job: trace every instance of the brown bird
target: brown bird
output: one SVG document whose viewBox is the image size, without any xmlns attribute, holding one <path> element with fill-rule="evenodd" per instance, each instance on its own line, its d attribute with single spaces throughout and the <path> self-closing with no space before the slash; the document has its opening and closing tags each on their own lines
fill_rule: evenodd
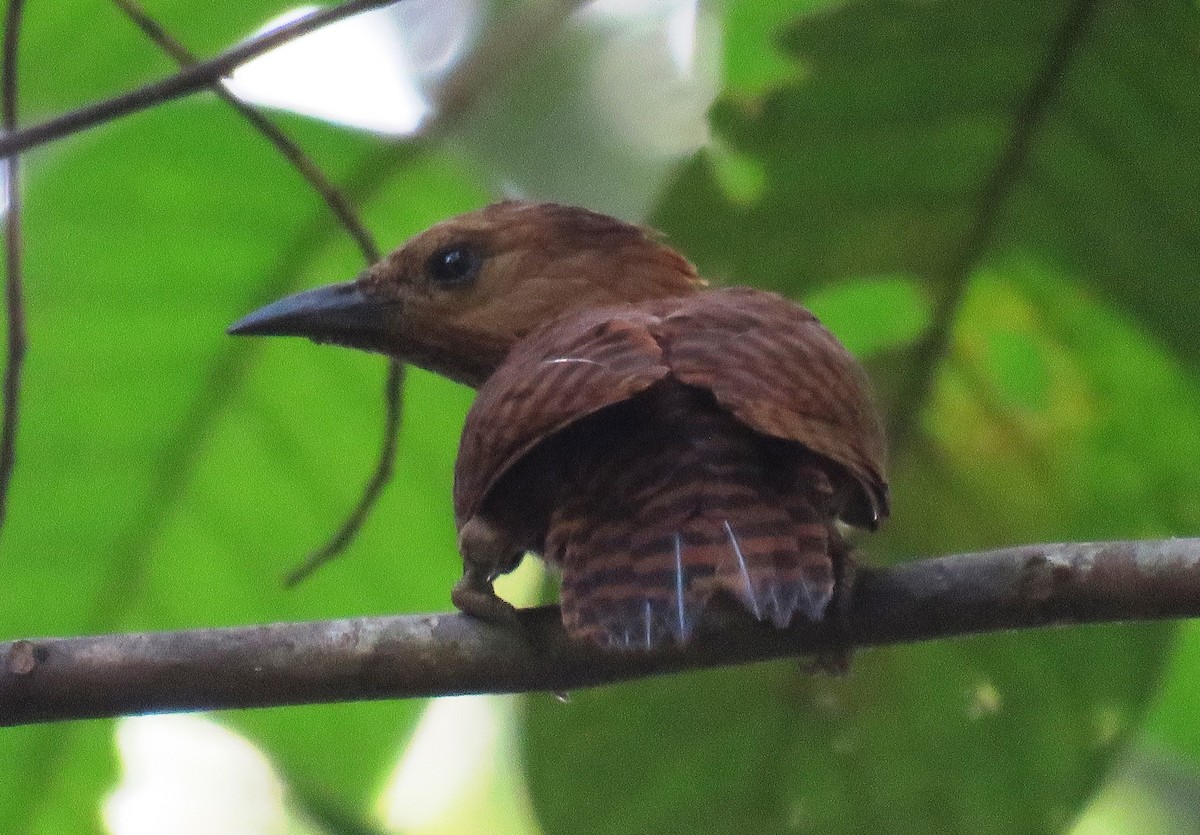
<svg viewBox="0 0 1200 835">
<path fill-rule="evenodd" d="M 859 363 L 809 311 L 775 294 L 742 288 L 709 289 L 686 260 L 645 229 L 591 211 L 554 204 L 506 201 L 443 222 L 416 236 L 354 281 L 299 293 L 256 311 L 229 329 L 234 334 L 293 335 L 389 354 L 480 389 L 466 420 L 455 471 L 454 503 L 465 572 L 451 595 L 460 610 L 494 620 L 512 619 L 513 607 L 496 597 L 491 583 L 532 551 L 562 570 L 561 614 L 569 633 L 605 646 L 650 648 L 691 639 L 706 608 L 738 603 L 757 618 L 785 628 L 798 612 L 812 622 L 824 618 L 848 555 L 835 521 L 876 529 L 889 512 L 882 431 Z"/>
</svg>

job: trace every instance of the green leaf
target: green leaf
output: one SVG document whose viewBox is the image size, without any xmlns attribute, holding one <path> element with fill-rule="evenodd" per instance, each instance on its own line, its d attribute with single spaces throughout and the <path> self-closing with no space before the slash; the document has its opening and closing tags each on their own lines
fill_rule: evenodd
<svg viewBox="0 0 1200 835">
<path fill-rule="evenodd" d="M 1014 194 L 1002 237 L 1011 246 L 1031 249 L 1093 285 L 1098 296 L 1135 316 L 1152 335 L 1176 352 L 1194 372 L 1200 365 L 1200 331 L 1195 326 L 1195 311 L 1200 308 L 1200 284 L 1197 280 L 1196 254 L 1200 247 L 1200 215 L 1194 198 L 1200 188 L 1200 102 L 1194 93 L 1200 86 L 1200 65 L 1195 46 L 1200 36 L 1200 16 L 1194 3 L 1180 2 L 1096 2 L 1095 20 L 1029 161 L 1028 173 Z"/>
<path fill-rule="evenodd" d="M 970 832 L 1059 831 L 1069 823 L 1118 742 L 1136 725 L 1144 687 L 1142 666 L 1120 666 L 1118 682 L 1106 677 L 1112 668 L 1073 681 L 1075 668 L 1058 665 L 1065 655 L 1087 656 L 1098 644 L 1129 659 L 1153 655 L 1161 641 L 1153 629 L 1092 628 L 1050 634 L 991 637 L 860 654 L 848 679 L 813 678 L 785 663 L 691 675 L 578 694 L 564 707 L 544 697 L 530 697 L 527 770 L 544 828 L 550 832 L 596 833 L 687 832 Z M 1097 687 L 1104 697 L 1092 698 L 1088 686 Z"/>
<path fill-rule="evenodd" d="M 862 360 L 880 351 L 891 350 L 911 344 L 928 327 L 931 313 L 926 300 L 915 282 L 904 277 L 883 277 L 841 282 L 808 295 L 804 304 L 817 315 L 825 325 L 835 332 L 846 347 Z"/>
</svg>

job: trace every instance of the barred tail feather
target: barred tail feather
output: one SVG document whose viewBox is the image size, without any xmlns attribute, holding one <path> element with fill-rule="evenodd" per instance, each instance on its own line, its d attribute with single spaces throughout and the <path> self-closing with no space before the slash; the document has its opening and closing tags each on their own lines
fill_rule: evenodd
<svg viewBox="0 0 1200 835">
<path fill-rule="evenodd" d="M 547 539 L 547 556 L 563 567 L 561 600 L 564 622 L 570 633 L 606 646 L 650 649 L 671 642 L 684 644 L 694 636 L 704 609 L 720 600 L 738 602 L 756 618 L 785 628 L 798 613 L 812 622 L 823 617 L 835 590 L 829 523 L 793 496 L 785 504 L 764 487 L 708 481 L 675 487 L 665 499 L 660 494 L 641 504 L 634 518 L 600 520 L 578 516 L 571 523 L 561 513 Z"/>
</svg>

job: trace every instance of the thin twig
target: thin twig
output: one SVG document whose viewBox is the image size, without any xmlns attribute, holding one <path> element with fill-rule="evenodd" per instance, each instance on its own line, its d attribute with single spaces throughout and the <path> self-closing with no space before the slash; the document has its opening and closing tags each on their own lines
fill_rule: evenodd
<svg viewBox="0 0 1200 835">
<path fill-rule="evenodd" d="M 199 63 L 161 81 L 149 84 L 125 94 L 83 107 L 33 126 L 0 137 L 0 158 L 6 158 L 27 149 L 207 88 L 250 60 L 282 44 L 329 24 L 365 11 L 392 5 L 403 0 L 348 0 L 337 6 L 319 10 L 242 43 L 211 59 Z"/>
<path fill-rule="evenodd" d="M 405 370 L 403 363 L 390 359 L 384 388 L 385 414 L 384 436 L 376 462 L 355 506 L 325 544 L 308 556 L 302 565 L 286 577 L 285 584 L 291 586 L 345 550 L 352 542 L 367 519 L 393 474 L 402 416 L 402 393 Z M 381 254 L 375 241 L 346 197 L 290 137 L 259 110 L 238 98 L 222 82 L 217 81 L 209 87 L 225 102 L 240 114 L 284 156 L 319 195 L 355 242 L 368 266 L 380 260 Z M 184 67 L 195 66 L 197 59 L 135 0 L 113 0 L 147 36 Z"/>
<path fill-rule="evenodd" d="M 3 414 L 0 426 L 0 532 L 7 518 L 9 490 L 16 459 L 16 441 L 20 411 L 21 373 L 27 345 L 22 264 L 23 246 L 21 223 L 22 216 L 19 157 L 14 156 L 7 160 L 5 239 L 6 253 L 5 299 L 7 324 L 7 349 L 3 385 Z M 6 13 L 2 63 L 3 87 L 0 97 L 1 120 L 6 135 L 16 131 L 18 120 L 18 49 L 24 0 L 9 0 Z"/>
<path fill-rule="evenodd" d="M 486 91 L 506 76 L 520 62 L 534 53 L 534 47 L 559 29 L 571 14 L 591 0 L 548 0 L 522 6 L 490 29 L 470 53 L 464 56 L 432 95 L 435 105 L 433 113 L 401 149 L 401 153 L 410 154 L 413 143 L 428 143 L 452 130 Z M 354 508 L 327 542 L 308 556 L 302 564 L 285 576 L 285 587 L 295 586 L 348 548 L 358 534 L 392 475 L 402 418 L 401 397 L 404 379 L 402 363 L 391 361 L 385 386 L 386 417 L 383 442 L 374 471 Z M 375 172 L 383 167 L 382 161 L 371 158 L 363 167 L 369 176 L 364 180 L 372 186 L 380 181 Z"/>
<path fill-rule="evenodd" d="M 436 102 L 433 115 L 423 123 L 414 141 L 427 141 L 452 129 L 488 89 L 531 54 L 535 45 L 557 31 L 571 14 L 591 0 L 551 0 L 547 2 L 524 5 L 497 25 L 455 68 L 433 96 Z M 374 471 L 355 506 L 340 527 L 325 544 L 309 555 L 302 564 L 286 576 L 284 582 L 287 587 L 294 586 L 343 552 L 353 541 L 370 514 L 392 475 L 401 426 L 404 367 L 399 361 L 391 360 L 384 389 L 386 416 L 383 440 Z"/>
<path fill-rule="evenodd" d="M 414 159 L 413 147 L 428 144 L 453 130 L 487 91 L 507 76 L 519 63 L 535 53 L 537 45 L 559 30 L 568 18 L 591 0 L 547 0 L 521 6 L 489 29 L 471 52 L 464 56 L 432 95 L 432 114 L 406 142 L 367 159 L 361 168 L 361 175 L 350 180 L 364 184 L 356 196 L 362 201 L 381 181 L 376 172 L 393 164 L 396 151 Z M 374 471 L 355 506 L 339 528 L 324 545 L 312 552 L 301 565 L 285 576 L 284 583 L 288 588 L 298 584 L 349 547 L 366 521 L 392 474 L 402 419 L 400 400 L 403 386 L 403 364 L 393 361 L 389 368 L 385 389 L 386 416 L 383 441 Z"/>
<path fill-rule="evenodd" d="M 915 435 L 916 423 L 932 392 L 938 369 L 949 348 L 955 321 L 968 287 L 972 271 L 994 240 L 1004 207 L 1027 166 L 1034 140 L 1045 123 L 1050 106 L 1056 101 L 1067 71 L 1090 27 L 1099 0 L 1075 0 L 1064 17 L 1029 88 L 1012 115 L 1012 130 L 1001 148 L 995 163 L 983 181 L 976 203 L 978 213 L 941 275 L 943 287 L 935 305 L 929 330 L 915 346 L 911 363 L 913 373 L 901 391 L 892 410 L 888 434 L 895 455 L 901 454 Z"/>
<path fill-rule="evenodd" d="M 246 42 L 210 60 L 195 65 L 170 78 L 113 99 L 91 105 L 23 131 L 0 138 L 0 157 L 168 100 L 218 84 L 223 76 L 265 51 L 326 24 L 369 9 L 388 6 L 400 0 L 352 0 L 337 7 L 313 14 Z M 529 54 L 537 40 L 556 30 L 576 10 L 589 0 L 550 0 L 522 8 L 493 29 L 447 78 L 435 98 L 444 99 L 413 141 L 424 144 L 449 130 L 481 95 Z M 294 574 L 305 575 L 349 544 L 361 527 L 391 474 L 400 423 L 400 408 L 396 400 L 402 388 L 403 366 L 391 363 L 385 385 L 386 408 L 385 437 L 375 469 L 354 509 L 326 545 L 314 552 Z M 170 36 L 142 11 L 127 3 L 121 5 L 147 34 L 164 45 Z M 398 148 L 405 154 L 413 147 L 411 143 Z"/>
<path fill-rule="evenodd" d="M 1200 538 L 1171 540 L 1026 546 L 918 561 L 888 568 L 862 569 L 851 590 L 842 627 L 798 623 L 783 631 L 750 620 L 748 615 L 725 615 L 719 625 L 687 647 L 654 652 L 601 650 L 568 639 L 555 606 L 522 611 L 520 632 L 493 626 L 460 614 L 397 616 L 186 631 L 25 640 L 0 644 L 0 726 L 159 711 L 238 708 L 475 693 L 558 692 L 707 667 L 1015 629 L 1117 621 L 1143 621 L 1200 616 Z"/>
<path fill-rule="evenodd" d="M 340 527 L 325 544 L 310 554 L 301 565 L 287 574 L 283 580 L 286 587 L 294 586 L 341 553 L 351 544 L 373 509 L 379 497 L 391 478 L 399 439 L 402 414 L 402 391 L 404 379 L 404 364 L 396 360 L 390 360 L 385 385 L 385 403 L 386 415 L 382 445 L 373 474 L 365 486 L 357 503 Z"/>
<path fill-rule="evenodd" d="M 367 265 L 377 262 L 382 257 L 378 246 L 353 207 L 343 194 L 297 144 L 278 126 L 257 109 L 238 98 L 219 80 L 209 86 L 223 101 L 233 108 L 273 145 L 319 195 L 358 246 Z M 182 44 L 175 39 L 134 0 L 112 0 L 148 37 L 184 68 L 197 66 L 197 59 Z"/>
</svg>

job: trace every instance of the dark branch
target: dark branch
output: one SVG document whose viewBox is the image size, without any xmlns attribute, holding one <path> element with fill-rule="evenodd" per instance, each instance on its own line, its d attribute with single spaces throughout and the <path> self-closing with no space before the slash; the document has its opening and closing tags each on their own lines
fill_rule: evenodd
<svg viewBox="0 0 1200 835">
<path fill-rule="evenodd" d="M 862 570 L 850 594 L 846 631 L 840 638 L 830 627 L 799 624 L 783 631 L 731 616 L 713 633 L 686 648 L 654 653 L 602 651 L 567 640 L 555 607 L 521 611 L 523 636 L 456 614 L 382 617 L 232 628 L 16 641 L 0 645 L 0 726 L 158 711 L 237 708 L 476 693 L 562 691 L 687 670 L 836 651 L 852 646 L 868 647 L 1042 626 L 1200 616 L 1200 539 L 1025 546 Z"/>
<path fill-rule="evenodd" d="M 1034 140 L 1045 122 L 1051 105 L 1056 101 L 1067 71 L 1090 27 L 1099 0 L 1074 0 L 1056 31 L 1043 61 L 1011 117 L 1012 129 L 1001 147 L 995 163 L 984 179 L 977 198 L 975 216 L 960 244 L 939 276 L 943 286 L 935 305 L 929 330 L 914 348 L 911 377 L 902 390 L 892 412 L 888 434 L 894 452 L 903 451 L 913 435 L 919 411 L 925 406 L 932 391 L 941 360 L 946 355 L 959 309 L 966 292 L 971 274 L 994 239 L 1003 209 L 1026 169 Z"/>
<path fill-rule="evenodd" d="M 21 224 L 22 215 L 19 158 L 15 156 L 7 161 L 6 178 L 7 205 L 5 222 L 6 262 L 5 295 L 7 326 L 7 346 L 3 385 L 3 414 L 0 423 L 0 531 L 7 518 L 9 489 L 16 460 L 16 437 L 19 423 L 21 376 L 27 344 L 23 284 L 23 242 Z M 16 131 L 18 119 L 18 49 L 24 0 L 9 0 L 5 21 L 2 66 L 3 79 L 0 94 L 0 117 L 6 135 Z"/>
<path fill-rule="evenodd" d="M 369 10 L 389 6 L 401 0 L 348 0 L 337 6 L 320 10 L 246 41 L 211 59 L 187 68 L 175 75 L 108 100 L 89 105 L 39 124 L 0 137 L 0 158 L 6 158 L 27 149 L 129 114 L 205 89 L 252 59 L 280 45 L 338 20 Z"/>
</svg>

